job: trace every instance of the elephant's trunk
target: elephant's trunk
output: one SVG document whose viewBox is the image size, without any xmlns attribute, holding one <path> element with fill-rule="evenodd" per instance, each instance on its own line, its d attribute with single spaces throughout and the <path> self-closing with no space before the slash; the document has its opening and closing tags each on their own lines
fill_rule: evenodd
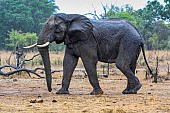
<svg viewBox="0 0 170 113">
<path fill-rule="evenodd" d="M 52 80 L 51 71 L 51 67 L 49 53 L 48 47 L 49 48 L 48 46 L 44 47 L 40 47 L 36 46 L 38 47 L 38 50 L 42 58 L 45 70 L 46 79 L 48 90 L 50 93 L 52 89 L 51 86 Z M 44 37 L 44 28 L 43 28 L 39 36 L 38 40 L 37 45 L 42 45 L 46 43 L 48 40 L 48 38 L 46 37 Z"/>
<path fill-rule="evenodd" d="M 39 51 L 41 55 L 43 62 L 45 70 L 46 78 L 46 79 L 48 90 L 50 93 L 52 89 L 51 87 L 52 79 L 51 72 L 51 68 L 49 54 L 48 47 L 44 47 L 46 48 L 38 48 Z"/>
</svg>

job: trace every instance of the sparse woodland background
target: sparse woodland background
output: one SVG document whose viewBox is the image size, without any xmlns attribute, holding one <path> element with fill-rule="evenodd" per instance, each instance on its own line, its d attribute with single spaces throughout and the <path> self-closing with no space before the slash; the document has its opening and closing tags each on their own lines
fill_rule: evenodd
<svg viewBox="0 0 170 113">
<path fill-rule="evenodd" d="M 40 31 L 43 24 L 51 14 L 57 13 L 60 7 L 56 4 L 54 0 L 41 0 L 43 1 L 37 0 L 0 0 L 0 37 L 0 50 L 8 50 L 13 51 L 15 46 L 19 45 L 20 47 L 28 45 L 35 43 L 38 35 Z M 118 7 L 113 4 L 101 4 L 103 7 L 103 14 L 97 15 L 96 14 L 97 11 L 94 8 L 94 12 L 90 12 L 86 15 L 93 15 L 94 19 L 111 18 L 123 18 L 128 20 L 136 26 L 139 30 L 143 37 L 145 41 L 147 50 L 170 50 L 170 0 L 164 0 L 164 5 L 159 3 L 157 0 L 151 0 L 147 2 L 147 5 L 142 9 L 134 10 L 132 5 L 127 5 L 120 7 Z M 52 52 L 53 51 L 63 51 L 65 45 L 61 44 L 61 45 L 52 44 L 50 48 Z"/>
</svg>

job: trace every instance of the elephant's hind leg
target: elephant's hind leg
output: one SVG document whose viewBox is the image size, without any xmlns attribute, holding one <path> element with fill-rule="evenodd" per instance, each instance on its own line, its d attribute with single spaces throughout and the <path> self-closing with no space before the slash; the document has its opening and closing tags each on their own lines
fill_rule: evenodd
<svg viewBox="0 0 170 113">
<path fill-rule="evenodd" d="M 136 94 L 137 92 L 141 87 L 142 86 L 140 82 L 139 83 L 139 79 L 135 76 L 136 63 L 139 53 L 140 50 L 137 45 L 135 49 L 135 46 L 133 45 L 134 46 L 130 48 L 126 48 L 126 50 L 122 50 L 120 51 L 118 56 L 116 60 L 116 65 L 119 70 L 127 77 L 127 85 L 126 89 L 121 93 L 126 94 Z"/>
</svg>

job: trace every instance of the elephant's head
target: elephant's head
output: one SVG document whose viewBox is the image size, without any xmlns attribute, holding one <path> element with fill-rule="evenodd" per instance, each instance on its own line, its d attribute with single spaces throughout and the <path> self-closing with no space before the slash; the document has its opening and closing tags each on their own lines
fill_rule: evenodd
<svg viewBox="0 0 170 113">
<path fill-rule="evenodd" d="M 53 16 L 50 16 L 48 20 L 45 23 L 45 24 L 40 33 L 39 36 L 37 44 L 37 46 L 41 48 L 41 47 L 45 47 L 46 46 L 51 42 L 56 41 L 56 43 L 60 43 L 63 42 L 66 29 L 66 25 L 64 20 L 63 20 L 57 16 L 55 15 L 51 15 Z"/>
<path fill-rule="evenodd" d="M 31 48 L 37 46 L 40 53 L 42 57 L 44 65 L 46 77 L 47 85 L 49 93 L 52 90 L 51 85 L 52 78 L 51 73 L 51 68 L 49 54 L 48 47 L 50 43 L 54 41 L 58 44 L 59 43 L 65 42 L 65 44 L 68 44 L 78 42 L 76 41 L 86 39 L 86 37 L 90 34 L 87 32 L 92 32 L 92 24 L 91 24 L 89 19 L 88 19 L 84 16 L 80 15 L 72 14 L 69 15 L 61 13 L 62 14 L 55 14 L 49 17 L 49 18 L 46 22 L 39 35 L 37 43 L 31 46 L 25 47 L 26 48 Z M 78 39 L 77 36 L 78 34 L 78 37 L 83 37 Z M 84 33 L 85 32 L 87 33 Z"/>
<path fill-rule="evenodd" d="M 55 15 L 51 15 L 53 16 L 50 16 L 48 20 L 46 21 L 44 26 L 41 31 L 38 38 L 37 45 L 39 51 L 43 60 L 45 70 L 47 86 L 48 87 L 48 91 L 51 92 L 52 88 L 51 87 L 52 76 L 51 75 L 51 68 L 49 55 L 48 46 L 51 42 L 56 41 L 56 43 L 61 43 L 63 42 L 66 29 L 66 25 L 64 21 L 60 18 Z"/>
</svg>

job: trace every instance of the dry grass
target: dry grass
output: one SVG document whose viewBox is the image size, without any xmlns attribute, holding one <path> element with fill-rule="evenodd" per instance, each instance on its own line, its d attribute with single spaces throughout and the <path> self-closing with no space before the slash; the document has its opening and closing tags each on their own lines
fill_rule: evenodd
<svg viewBox="0 0 170 113">
<path fill-rule="evenodd" d="M 156 61 L 157 56 L 158 58 L 158 69 L 159 75 L 167 75 L 168 67 L 169 64 L 170 66 L 170 51 L 146 51 L 146 54 L 147 60 L 150 66 L 153 70 L 154 72 L 156 68 L 157 59 Z M 143 59 L 143 55 L 141 53 L 138 59 L 138 67 L 141 68 L 145 68 L 146 70 L 146 65 Z"/>
<path fill-rule="evenodd" d="M 146 56 L 149 64 L 154 71 L 156 67 L 156 57 L 160 58 L 159 59 L 159 74 L 162 75 L 166 75 L 168 70 L 167 68 L 169 63 L 170 66 L 170 51 L 146 51 Z M 64 54 L 64 52 L 60 52 L 59 54 L 54 53 L 56 52 L 51 52 L 50 55 L 51 60 L 52 70 L 58 70 L 62 69 L 62 65 Z M 42 60 L 40 56 L 36 56 L 33 61 L 26 62 L 25 68 L 26 67 L 28 68 L 43 67 L 42 62 Z M 10 51 L 0 51 L 0 56 L 1 60 L 0 65 L 7 65 L 6 60 L 10 58 L 9 57 L 11 53 Z M 146 65 L 144 61 L 143 56 L 141 53 L 138 59 L 138 62 L 137 69 L 143 70 L 143 71 L 147 69 Z M 28 59 L 33 58 L 31 57 L 38 53 L 39 52 L 28 52 L 30 53 L 26 53 L 26 57 L 24 58 Z M 98 70 L 101 70 L 100 72 L 98 72 L 99 74 L 102 73 L 102 66 L 104 65 L 107 66 L 107 64 L 106 63 L 98 62 L 98 66 L 97 64 Z M 110 64 L 111 70 L 113 69 L 113 71 L 111 71 L 111 75 L 116 73 L 112 73 L 114 70 L 117 74 L 117 71 L 115 65 L 116 64 Z M 77 68 L 84 68 L 83 64 L 80 58 L 78 63 Z M 11 64 L 15 65 L 15 56 L 13 53 L 10 62 Z M 104 70 L 107 71 L 107 69 Z"/>
</svg>

